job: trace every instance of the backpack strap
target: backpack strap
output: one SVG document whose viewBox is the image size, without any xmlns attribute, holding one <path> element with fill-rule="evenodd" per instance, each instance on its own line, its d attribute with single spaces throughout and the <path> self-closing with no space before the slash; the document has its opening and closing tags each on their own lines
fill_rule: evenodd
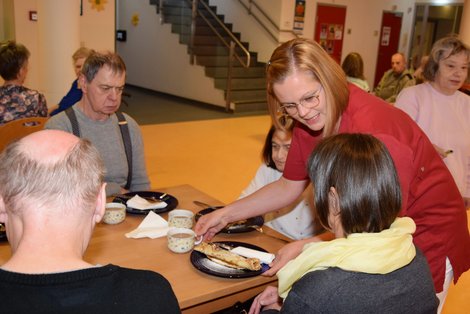
<svg viewBox="0 0 470 314">
<path fill-rule="evenodd" d="M 117 116 L 119 122 L 118 122 L 120 129 L 125 149 L 125 151 L 128 163 L 128 176 L 126 185 L 124 188 L 127 190 L 129 190 L 131 186 L 132 180 L 132 164 L 133 166 L 132 157 L 132 146 L 129 129 L 128 124 L 124 116 L 121 112 L 116 112 L 116 116 Z"/>
<path fill-rule="evenodd" d="M 70 107 L 66 109 L 65 112 L 71 123 L 72 129 L 73 134 L 78 137 L 80 137 L 80 133 L 78 121 L 75 113 L 71 106 Z"/>
</svg>

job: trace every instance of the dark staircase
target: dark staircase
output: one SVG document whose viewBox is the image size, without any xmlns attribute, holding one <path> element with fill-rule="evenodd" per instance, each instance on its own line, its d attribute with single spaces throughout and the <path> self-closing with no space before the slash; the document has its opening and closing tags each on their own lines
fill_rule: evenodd
<svg viewBox="0 0 470 314">
<path fill-rule="evenodd" d="M 214 87 L 225 91 L 225 98 L 229 94 L 230 100 L 235 106 L 233 110 L 238 112 L 251 111 L 267 111 L 265 70 L 266 64 L 257 61 L 257 52 L 250 52 L 250 67 L 245 67 L 234 57 L 233 62 L 231 85 L 231 90 L 227 94 L 228 61 L 229 50 L 216 34 L 212 28 L 216 29 L 226 42 L 230 42 L 230 37 L 211 15 L 203 4 L 199 3 L 198 8 L 199 12 L 195 22 L 195 30 L 193 52 L 195 59 L 195 63 L 205 67 L 205 75 L 214 79 Z M 179 34 L 180 43 L 188 45 L 188 53 L 191 53 L 191 30 L 192 16 L 191 1 L 185 0 L 164 0 L 162 8 L 158 8 L 159 0 L 150 0 L 151 4 L 157 5 L 157 12 L 161 14 L 163 23 L 170 23 L 172 32 Z M 245 64 L 247 58 L 241 48 L 235 48 L 235 51 Z M 216 15 L 230 32 L 232 32 L 232 25 L 224 22 L 224 15 Z M 249 43 L 242 42 L 243 46 L 249 51 Z M 215 6 L 208 6 L 215 14 L 217 10 Z M 233 33 L 239 41 L 240 41 L 240 33 Z M 205 19 L 199 15 L 204 14 Z M 207 19 L 211 25 L 207 25 Z"/>
</svg>

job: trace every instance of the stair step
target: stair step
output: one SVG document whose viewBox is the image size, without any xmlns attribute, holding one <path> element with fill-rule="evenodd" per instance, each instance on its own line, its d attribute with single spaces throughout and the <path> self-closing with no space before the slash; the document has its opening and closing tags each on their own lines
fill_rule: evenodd
<svg viewBox="0 0 470 314">
<path fill-rule="evenodd" d="M 167 6 L 165 5 L 163 8 L 164 17 L 169 16 L 187 16 L 191 17 L 192 15 L 192 9 L 189 7 L 185 7 Z"/>
<path fill-rule="evenodd" d="M 267 112 L 266 93 L 265 64 L 257 61 L 257 53 L 250 51 L 250 68 L 245 68 L 235 59 L 233 63 L 231 87 L 230 95 L 231 101 L 235 106 L 234 110 L 238 112 L 251 111 Z M 229 50 L 221 41 L 211 28 L 201 16 L 197 16 L 196 23 L 193 52 L 196 56 L 196 64 L 204 66 L 206 76 L 214 78 L 214 87 L 225 91 L 227 79 L 228 54 Z M 172 32 L 180 35 L 180 42 L 189 46 L 191 33 L 191 15 L 192 15 L 191 4 L 184 0 L 165 0 L 162 12 L 163 22 L 171 24 Z M 211 22 L 213 26 L 226 41 L 230 42 L 230 38 L 225 31 L 200 3 L 198 9 Z M 237 54 L 242 60 L 246 60 L 242 48 L 236 47 Z M 233 33 L 239 41 L 241 37 L 240 33 Z M 230 30 L 232 29 L 232 24 L 223 23 Z M 216 15 L 223 22 L 224 22 L 224 15 Z M 246 49 L 250 49 L 248 43 L 242 43 Z M 157 4 L 157 0 L 150 0 L 151 3 Z M 210 6 L 211 10 L 216 11 L 216 7 Z"/>
<path fill-rule="evenodd" d="M 168 23 L 186 25 L 190 26 L 192 22 L 191 11 L 189 14 L 185 15 L 176 12 L 171 14 L 165 11 L 163 17 L 164 23 Z M 207 22 L 202 17 L 198 16 L 196 18 L 196 27 L 203 26 L 208 26 Z M 207 17 L 207 21 L 214 27 L 222 28 L 218 22 L 212 17 Z M 230 23 L 224 23 L 225 27 L 231 30 L 233 25 Z M 220 15 L 219 19 L 223 22 L 224 17 Z"/>
<path fill-rule="evenodd" d="M 256 77 L 261 78 L 259 77 L 265 78 L 265 70 L 266 72 L 265 66 L 254 66 L 248 68 L 240 67 L 236 67 L 232 68 L 232 78 L 239 78 L 246 77 L 244 78 Z M 228 67 L 205 67 L 205 74 L 210 77 L 217 78 L 223 78 L 227 77 Z"/>
<path fill-rule="evenodd" d="M 222 43 L 220 39 L 215 35 L 198 35 L 194 37 L 194 45 L 210 46 L 214 46 L 221 45 Z M 191 36 L 189 35 L 191 34 L 180 34 L 180 43 L 181 43 L 189 45 Z M 246 42 L 241 42 L 244 47 L 248 50 L 249 50 L 249 44 Z M 229 43 L 231 39 L 231 37 L 225 36 L 227 37 L 223 37 L 226 42 Z"/>
<path fill-rule="evenodd" d="M 169 4 L 164 3 L 163 8 L 164 15 L 165 14 L 174 15 L 174 14 L 178 15 L 178 14 L 191 16 L 192 14 L 192 5 L 189 3 L 185 1 L 181 2 L 183 3 L 167 3 Z M 211 13 L 209 13 L 205 7 L 201 4 L 199 4 L 198 9 L 198 15 L 202 14 L 206 17 L 209 18 L 213 18 Z M 224 17 L 224 15 L 216 14 L 216 16 L 223 21 Z M 214 6 L 209 6 L 212 10 L 216 13 L 216 7 Z"/>
<path fill-rule="evenodd" d="M 228 56 L 229 54 L 229 48 L 222 44 L 221 44 L 217 46 L 206 46 L 196 45 L 193 49 L 194 54 L 198 55 L 199 56 Z M 239 56 L 246 56 L 245 52 L 239 47 L 235 47 L 235 53 Z M 257 58 L 257 53 L 251 52 L 250 53 L 250 57 L 253 58 Z"/>
<path fill-rule="evenodd" d="M 265 78 L 232 78 L 231 83 L 232 91 L 237 90 L 250 90 L 265 89 L 266 85 L 266 81 Z M 227 79 L 225 78 L 216 78 L 218 79 L 214 79 L 214 84 L 216 88 L 221 89 L 225 89 L 227 85 Z"/>
<path fill-rule="evenodd" d="M 227 56 L 196 56 L 196 63 L 199 65 L 212 67 L 210 66 L 218 66 L 227 67 L 228 65 L 228 60 Z M 256 58 L 251 58 L 250 61 L 250 67 L 253 66 L 257 66 L 258 64 L 256 60 Z M 235 60 L 233 64 L 234 67 L 243 66 L 237 61 L 239 60 Z M 246 61 L 246 57 L 241 57 L 242 60 Z"/>
<path fill-rule="evenodd" d="M 266 101 L 266 91 L 265 89 L 259 90 L 235 90 L 231 92 L 231 96 L 232 102 L 237 102 L 237 101 L 241 102 L 249 100 L 249 101 L 264 102 Z"/>
<path fill-rule="evenodd" d="M 192 6 L 192 4 L 186 0 L 164 0 L 163 2 L 163 6 L 166 7 L 186 7 L 191 8 Z M 209 5 L 209 8 L 214 12 L 216 12 L 217 8 L 218 7 L 214 6 Z M 199 3 L 198 5 L 198 9 L 202 9 L 205 10 L 205 6 L 203 4 Z M 150 3 L 153 4 L 157 4 L 159 0 L 150 0 Z M 206 3 L 207 5 L 207 0 Z"/>
<path fill-rule="evenodd" d="M 238 102 L 234 102 L 235 108 L 234 107 L 234 112 L 251 112 L 268 113 L 268 106 L 266 101 L 259 101 L 253 100 L 255 101 Z"/>
<path fill-rule="evenodd" d="M 186 34 L 191 34 L 191 27 L 190 25 L 180 24 L 172 24 L 172 32 L 175 33 L 188 35 Z M 196 28 L 195 35 L 212 35 L 216 36 L 213 30 L 208 26 L 197 26 Z M 222 36 L 226 35 L 226 31 L 221 27 L 215 27 L 216 29 Z M 233 33 L 238 40 L 240 40 L 240 34 L 238 33 Z"/>
</svg>

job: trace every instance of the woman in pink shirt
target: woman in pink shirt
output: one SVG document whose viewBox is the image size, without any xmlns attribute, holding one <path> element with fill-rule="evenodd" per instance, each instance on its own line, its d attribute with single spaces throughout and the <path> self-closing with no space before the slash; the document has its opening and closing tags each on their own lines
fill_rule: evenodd
<svg viewBox="0 0 470 314">
<path fill-rule="evenodd" d="M 446 37 L 439 40 L 434 44 L 430 55 L 423 72 L 426 82 L 422 84 L 404 89 L 397 97 L 396 106 L 406 112 L 421 128 L 429 138 L 451 172 L 462 195 L 465 199 L 470 200 L 470 97 L 459 90 L 467 80 L 470 57 L 470 50 L 457 37 Z"/>
</svg>

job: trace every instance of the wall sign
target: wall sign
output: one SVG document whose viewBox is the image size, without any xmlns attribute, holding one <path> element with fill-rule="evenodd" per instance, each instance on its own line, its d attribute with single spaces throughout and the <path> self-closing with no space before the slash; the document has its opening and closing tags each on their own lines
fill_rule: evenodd
<svg viewBox="0 0 470 314">
<path fill-rule="evenodd" d="M 29 17 L 30 21 L 36 21 L 38 20 L 38 16 L 37 11 L 29 11 Z"/>
<path fill-rule="evenodd" d="M 303 32 L 304 26 L 305 6 L 305 0 L 296 0 L 295 8 L 294 21 L 294 26 L 293 28 L 294 32 L 299 33 Z"/>
<path fill-rule="evenodd" d="M 391 27 L 387 26 L 384 26 L 382 29 L 382 35 L 381 42 L 381 46 L 389 46 L 390 40 L 391 31 Z"/>
</svg>

